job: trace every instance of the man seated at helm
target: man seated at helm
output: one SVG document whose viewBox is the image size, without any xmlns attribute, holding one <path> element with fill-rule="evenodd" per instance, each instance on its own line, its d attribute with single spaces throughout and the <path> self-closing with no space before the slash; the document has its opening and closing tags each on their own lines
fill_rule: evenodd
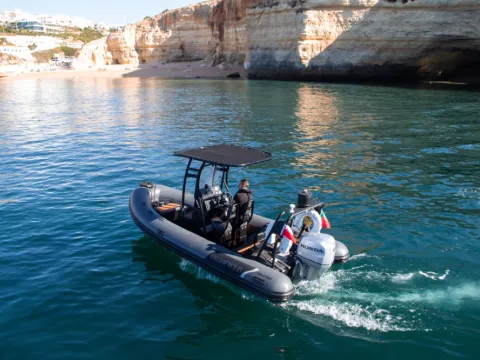
<svg viewBox="0 0 480 360">
<path fill-rule="evenodd" d="M 252 191 L 248 189 L 249 185 L 249 181 L 246 179 L 242 179 L 239 184 L 237 193 L 235 195 L 233 199 L 234 202 L 238 204 L 239 212 L 240 210 L 240 215 L 243 216 L 246 210 L 247 204 L 250 200 L 253 200 L 253 193 Z"/>
<path fill-rule="evenodd" d="M 248 189 L 249 185 L 249 181 L 246 179 L 242 179 L 239 184 L 237 193 L 236 193 L 230 206 L 237 204 L 238 206 L 240 216 L 243 216 L 246 211 L 246 208 L 249 201 L 253 199 L 253 192 Z M 215 211 L 213 216 L 211 219 L 212 223 L 215 222 L 218 224 L 219 222 L 223 222 L 227 220 L 227 209 L 222 209 L 220 208 Z"/>
</svg>

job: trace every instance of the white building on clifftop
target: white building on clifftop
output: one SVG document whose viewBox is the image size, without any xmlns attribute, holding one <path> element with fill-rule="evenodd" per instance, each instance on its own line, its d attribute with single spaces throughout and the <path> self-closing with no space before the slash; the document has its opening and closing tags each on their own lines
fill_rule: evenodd
<svg viewBox="0 0 480 360">
<path fill-rule="evenodd" d="M 61 14 L 52 16 L 44 14 L 34 14 L 28 13 L 18 9 L 13 10 L 15 11 L 4 11 L 0 12 L 0 22 L 7 23 L 15 23 L 21 21 L 35 21 L 41 24 L 46 25 L 62 27 L 77 27 L 81 28 L 90 27 L 94 28 L 94 22 L 80 17 L 73 16 L 73 17 Z"/>
</svg>

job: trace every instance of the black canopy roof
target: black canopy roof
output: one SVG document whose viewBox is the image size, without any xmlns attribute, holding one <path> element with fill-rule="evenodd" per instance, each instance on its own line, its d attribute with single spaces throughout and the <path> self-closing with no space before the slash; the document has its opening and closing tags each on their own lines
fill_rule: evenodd
<svg viewBox="0 0 480 360">
<path fill-rule="evenodd" d="M 267 161 L 272 159 L 272 155 L 267 152 L 252 148 L 233 145 L 221 144 L 223 145 L 218 145 L 203 147 L 182 150 L 173 153 L 173 155 L 211 163 L 216 165 L 220 165 L 232 167 L 243 167 Z"/>
</svg>

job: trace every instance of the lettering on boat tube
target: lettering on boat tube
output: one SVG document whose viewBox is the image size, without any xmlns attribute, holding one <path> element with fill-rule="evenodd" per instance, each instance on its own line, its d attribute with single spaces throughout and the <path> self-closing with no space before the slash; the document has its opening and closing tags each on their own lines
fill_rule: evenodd
<svg viewBox="0 0 480 360">
<path fill-rule="evenodd" d="M 223 270 L 231 274 L 243 276 L 247 273 L 257 271 L 258 269 L 246 264 L 231 258 L 227 254 L 219 253 L 213 253 L 208 255 L 207 259 L 221 266 L 222 270 Z"/>
</svg>

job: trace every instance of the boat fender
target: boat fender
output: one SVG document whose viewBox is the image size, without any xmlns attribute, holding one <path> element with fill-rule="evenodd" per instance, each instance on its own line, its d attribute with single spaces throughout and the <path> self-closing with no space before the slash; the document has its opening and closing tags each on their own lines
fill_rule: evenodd
<svg viewBox="0 0 480 360">
<path fill-rule="evenodd" d="M 283 229 L 281 234 L 282 240 L 280 245 L 279 250 L 282 255 L 286 255 L 288 254 L 290 249 L 295 242 L 296 244 L 296 240 L 293 233 L 292 229 L 287 225 L 285 225 Z"/>
<path fill-rule="evenodd" d="M 304 224 L 311 222 L 311 224 L 308 228 L 310 229 L 310 232 L 317 233 L 321 231 L 322 227 L 322 223 L 321 216 L 317 211 L 314 210 L 310 210 L 303 213 L 296 217 L 295 218 L 293 222 L 293 226 L 300 232 Z"/>
</svg>

